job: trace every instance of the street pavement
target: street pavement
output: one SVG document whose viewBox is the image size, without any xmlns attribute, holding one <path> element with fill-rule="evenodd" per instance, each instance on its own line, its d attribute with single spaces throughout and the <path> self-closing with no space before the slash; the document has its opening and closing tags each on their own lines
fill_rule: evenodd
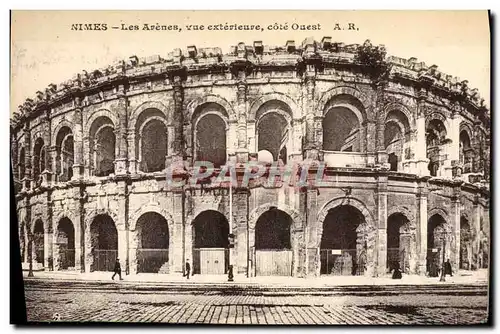
<svg viewBox="0 0 500 334">
<path fill-rule="evenodd" d="M 146 288 L 125 281 L 91 282 L 62 281 L 38 278 L 24 281 L 28 322 L 116 322 L 139 323 L 268 325 L 293 324 L 307 325 L 344 324 L 352 325 L 367 324 L 383 325 L 448 324 L 479 324 L 487 322 L 488 312 L 487 285 L 450 285 L 402 286 L 386 286 L 378 289 L 372 286 L 338 286 L 333 289 L 317 288 L 313 290 L 297 287 L 260 287 L 225 286 L 193 284 L 191 289 L 185 285 L 166 285 L 156 289 L 153 283 Z"/>
</svg>

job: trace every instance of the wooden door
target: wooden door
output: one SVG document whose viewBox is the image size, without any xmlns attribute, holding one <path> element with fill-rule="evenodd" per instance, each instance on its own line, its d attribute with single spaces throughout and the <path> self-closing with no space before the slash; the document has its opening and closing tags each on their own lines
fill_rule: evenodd
<svg viewBox="0 0 500 334">
<path fill-rule="evenodd" d="M 225 274 L 226 260 L 226 249 L 222 248 L 201 248 L 200 251 L 200 274 L 213 275 L 221 275 Z"/>
<path fill-rule="evenodd" d="M 255 259 L 256 271 L 256 275 L 261 276 L 292 276 L 292 263 L 293 255 L 291 250 L 257 250 Z"/>
</svg>

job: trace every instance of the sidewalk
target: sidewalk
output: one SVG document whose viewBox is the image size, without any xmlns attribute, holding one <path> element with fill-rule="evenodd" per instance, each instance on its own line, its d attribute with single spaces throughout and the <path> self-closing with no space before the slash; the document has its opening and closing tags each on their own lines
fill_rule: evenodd
<svg viewBox="0 0 500 334">
<path fill-rule="evenodd" d="M 476 271 L 460 271 L 452 277 L 447 276 L 445 282 L 440 282 L 439 277 L 433 278 L 414 275 L 403 275 L 403 279 L 393 279 L 389 276 L 376 278 L 360 276 L 325 276 L 305 278 L 274 276 L 270 277 L 247 277 L 240 275 L 235 275 L 233 282 L 228 282 L 226 275 L 194 275 L 188 280 L 179 273 L 173 274 L 148 274 L 124 275 L 121 283 L 140 284 L 148 285 L 150 283 L 165 285 L 196 285 L 200 286 L 207 285 L 250 286 L 269 287 L 314 287 L 355 286 L 378 286 L 401 285 L 434 285 L 438 284 L 455 285 L 488 285 L 488 270 L 484 269 Z M 112 272 L 95 272 L 91 273 L 38 271 L 34 273 L 34 279 L 51 280 L 101 282 L 111 282 Z M 28 272 L 24 270 L 23 277 L 27 278 Z M 119 281 L 117 276 L 114 281 Z"/>
</svg>

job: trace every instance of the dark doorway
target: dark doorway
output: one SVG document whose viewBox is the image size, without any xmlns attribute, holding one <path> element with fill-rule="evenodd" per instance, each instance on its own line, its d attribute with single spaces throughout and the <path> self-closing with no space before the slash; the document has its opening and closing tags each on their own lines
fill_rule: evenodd
<svg viewBox="0 0 500 334">
<path fill-rule="evenodd" d="M 320 273 L 324 275 L 363 275 L 366 263 L 366 242 L 358 232 L 357 230 L 360 225 L 366 223 L 363 214 L 357 209 L 348 205 L 342 205 L 334 208 L 329 211 L 323 223 L 323 232 L 320 247 L 320 258 L 321 264 Z"/>
<path fill-rule="evenodd" d="M 229 225 L 225 216 L 220 212 L 212 210 L 208 210 L 201 213 L 197 216 L 193 222 L 193 243 L 194 247 L 193 252 L 193 274 L 211 274 L 213 275 L 224 274 L 227 272 L 229 263 Z"/>
<path fill-rule="evenodd" d="M 59 223 L 57 233 L 55 246 L 55 250 L 59 253 L 59 269 L 63 270 L 73 268 L 75 267 L 75 233 L 73 224 L 69 218 L 63 218 Z"/>
<path fill-rule="evenodd" d="M 169 235 L 168 224 L 165 218 L 160 214 L 153 212 L 149 212 L 142 215 L 137 222 L 137 230 L 139 236 L 137 254 L 137 268 L 139 273 L 168 273 L 169 249 Z"/>
<path fill-rule="evenodd" d="M 255 239 L 256 275 L 263 276 L 292 276 L 292 267 L 293 256 L 291 248 L 291 232 L 292 220 L 290 216 L 283 211 L 276 209 L 270 209 L 262 214 L 256 222 L 255 233 Z"/>
<path fill-rule="evenodd" d="M 113 271 L 114 265 L 118 256 L 118 240 L 117 231 L 113 219 L 107 215 L 98 215 L 94 220 L 91 226 L 90 232 L 91 234 L 91 252 L 93 256 L 93 262 L 91 266 L 91 271 Z"/>
</svg>

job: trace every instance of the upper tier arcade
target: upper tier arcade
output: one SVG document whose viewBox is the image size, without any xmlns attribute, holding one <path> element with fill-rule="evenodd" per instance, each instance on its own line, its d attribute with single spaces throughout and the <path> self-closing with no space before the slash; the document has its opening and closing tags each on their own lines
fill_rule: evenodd
<svg viewBox="0 0 500 334">
<path fill-rule="evenodd" d="M 319 42 L 307 37 L 300 45 L 289 39 L 284 46 L 269 46 L 258 40 L 251 45 L 239 43 L 224 54 L 220 48 L 198 48 L 190 45 L 186 50 L 176 49 L 164 58 L 157 56 L 139 58 L 135 56 L 105 68 L 78 74 L 72 79 L 58 85 L 52 84 L 24 102 L 12 116 L 11 124 L 14 179 L 25 189 L 45 183 L 63 182 L 73 179 L 160 173 L 178 158 L 192 164 L 194 160 L 207 159 L 219 167 L 229 161 L 245 162 L 265 153 L 273 160 L 282 162 L 323 161 L 332 169 L 367 169 L 447 179 L 459 178 L 466 182 L 479 183 L 489 179 L 490 114 L 477 90 L 469 87 L 468 82 L 440 72 L 435 64 L 430 66 L 414 58 L 406 59 L 386 55 L 385 46 L 375 46 L 370 43 L 346 45 L 325 37 Z"/>
</svg>

